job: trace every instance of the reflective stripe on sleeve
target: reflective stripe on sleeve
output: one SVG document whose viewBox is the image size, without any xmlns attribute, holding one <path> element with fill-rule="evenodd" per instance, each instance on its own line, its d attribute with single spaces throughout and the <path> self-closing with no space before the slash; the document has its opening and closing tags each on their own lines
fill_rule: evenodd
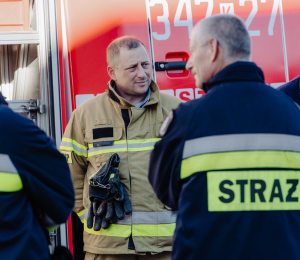
<svg viewBox="0 0 300 260">
<path fill-rule="evenodd" d="M 87 147 L 78 143 L 74 140 L 67 138 L 62 138 L 62 141 L 59 150 L 65 150 L 72 151 L 78 155 L 87 157 Z"/>
<path fill-rule="evenodd" d="M 85 215 L 85 210 L 83 210 L 78 213 L 77 214 L 82 223 L 84 223 Z"/>
<path fill-rule="evenodd" d="M 183 159 L 193 156 L 202 154 L 215 153 L 237 151 L 262 150 L 272 150 L 291 151 L 300 152 L 300 138 L 299 136 L 280 134 L 234 134 L 232 135 L 225 135 L 213 136 L 198 138 L 186 141 L 184 147 L 183 155 Z"/>
<path fill-rule="evenodd" d="M 15 167 L 7 154 L 0 154 L 0 192 L 15 192 L 21 190 L 23 187 L 22 181 Z"/>
<path fill-rule="evenodd" d="M 181 168 L 181 179 L 188 177 L 197 172 L 203 172 L 217 170 L 239 169 L 243 169 L 250 168 L 248 169 L 259 168 L 277 168 L 296 169 L 300 169 L 300 152 L 280 151 L 241 151 L 239 152 L 228 152 L 218 153 L 202 154 L 187 158 L 182 161 Z"/>
</svg>

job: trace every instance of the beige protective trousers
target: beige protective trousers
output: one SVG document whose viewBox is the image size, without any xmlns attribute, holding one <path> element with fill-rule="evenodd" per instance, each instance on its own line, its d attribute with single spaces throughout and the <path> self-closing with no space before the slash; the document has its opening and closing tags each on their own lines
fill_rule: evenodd
<svg viewBox="0 0 300 260">
<path fill-rule="evenodd" d="M 152 256 L 149 252 L 145 255 L 124 254 L 118 255 L 97 255 L 86 252 L 85 260 L 171 260 L 171 252 L 164 252 L 153 255 Z"/>
</svg>

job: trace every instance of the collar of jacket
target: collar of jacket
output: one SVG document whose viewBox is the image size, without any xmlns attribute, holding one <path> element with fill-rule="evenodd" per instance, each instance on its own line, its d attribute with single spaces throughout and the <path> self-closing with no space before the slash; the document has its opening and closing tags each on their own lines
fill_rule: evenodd
<svg viewBox="0 0 300 260">
<path fill-rule="evenodd" d="M 107 95 L 111 98 L 110 99 L 120 104 L 123 107 L 134 107 L 134 105 L 117 94 L 113 87 L 115 84 L 116 83 L 112 80 L 110 80 L 107 85 L 108 87 L 108 89 L 106 91 Z M 159 89 L 156 83 L 152 80 L 151 81 L 150 87 L 151 91 L 150 99 L 143 107 L 143 108 L 151 105 L 156 104 L 159 102 Z"/>
<path fill-rule="evenodd" d="M 248 62 L 238 61 L 227 66 L 219 72 L 207 83 L 203 83 L 203 90 L 207 93 L 210 89 L 216 85 L 227 82 L 242 81 L 253 81 L 260 82 L 264 83 L 264 76 L 263 72 L 256 64 L 252 62 Z"/>
<path fill-rule="evenodd" d="M 7 103 L 2 95 L 1 91 L 0 93 L 0 105 L 4 105 L 8 106 L 8 103 Z"/>
</svg>

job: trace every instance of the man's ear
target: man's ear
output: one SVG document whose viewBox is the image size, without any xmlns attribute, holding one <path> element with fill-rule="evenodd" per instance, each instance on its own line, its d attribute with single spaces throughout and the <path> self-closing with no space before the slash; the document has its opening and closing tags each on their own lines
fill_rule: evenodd
<svg viewBox="0 0 300 260">
<path fill-rule="evenodd" d="M 211 54 L 211 59 L 210 57 L 211 62 L 212 62 L 216 61 L 219 55 L 219 45 L 218 41 L 214 38 L 212 38 L 209 42 L 209 44 L 208 44 Z"/>
<path fill-rule="evenodd" d="M 112 66 L 108 66 L 107 69 L 108 74 L 111 79 L 115 81 L 117 81 L 117 80 L 114 69 Z"/>
</svg>

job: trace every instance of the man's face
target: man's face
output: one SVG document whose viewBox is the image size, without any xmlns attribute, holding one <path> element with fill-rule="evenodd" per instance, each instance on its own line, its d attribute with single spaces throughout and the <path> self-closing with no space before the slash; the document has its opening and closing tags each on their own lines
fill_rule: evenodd
<svg viewBox="0 0 300 260">
<path fill-rule="evenodd" d="M 129 50 L 125 48 L 120 48 L 120 52 L 119 56 L 116 60 L 116 64 L 113 69 L 114 75 L 112 78 L 116 83 L 118 90 L 127 94 L 131 96 L 139 96 L 144 95 L 147 91 L 150 85 L 151 81 L 151 68 L 148 54 L 145 48 L 141 44 L 140 47 Z"/>
<path fill-rule="evenodd" d="M 186 69 L 194 74 L 195 82 L 195 83 L 198 88 L 202 88 L 202 83 L 207 83 L 210 79 L 210 64 L 211 66 L 210 59 L 210 55 L 208 46 L 208 42 L 204 42 L 204 43 L 200 40 L 198 39 L 201 39 L 201 27 L 200 30 L 196 26 L 193 31 L 190 43 L 190 49 L 191 55 L 186 65 Z"/>
</svg>

